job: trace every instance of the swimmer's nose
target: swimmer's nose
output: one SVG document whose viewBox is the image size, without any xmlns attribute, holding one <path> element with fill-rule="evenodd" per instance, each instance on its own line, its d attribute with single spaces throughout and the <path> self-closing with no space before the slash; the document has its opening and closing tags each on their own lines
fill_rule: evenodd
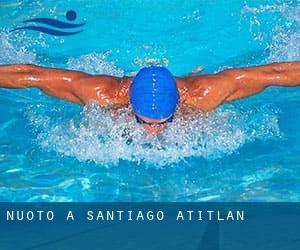
<svg viewBox="0 0 300 250">
<path fill-rule="evenodd" d="M 143 126 L 145 130 L 149 133 L 153 135 L 156 135 L 160 133 L 162 129 L 163 126 L 160 124 L 146 124 Z"/>
</svg>

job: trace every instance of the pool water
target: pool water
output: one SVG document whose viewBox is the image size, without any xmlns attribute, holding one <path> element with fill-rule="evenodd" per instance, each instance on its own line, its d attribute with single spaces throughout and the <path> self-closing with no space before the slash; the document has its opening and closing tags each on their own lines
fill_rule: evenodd
<svg viewBox="0 0 300 250">
<path fill-rule="evenodd" d="M 47 96 L 35 89 L 14 90 L 0 89 L 0 201 L 300 201 L 300 131 L 300 88 L 273 87 L 256 96 L 224 105 L 207 115 L 196 111 L 179 110 L 174 123 L 168 125 L 164 132 L 156 137 L 148 135 L 131 117 L 131 107 L 114 110 L 110 107 L 103 109 L 92 101 L 83 107 Z M 0 64 L 25 63 L 79 70 L 96 74 L 106 74 L 118 76 L 133 75 L 143 66 L 151 64 L 165 65 L 177 76 L 186 75 L 199 65 L 204 67 L 203 73 L 213 73 L 226 68 L 254 65 L 279 61 L 300 60 L 300 1 L 267 1 L 255 0 L 229 2 L 224 0 L 196 1 L 170 1 L 130 0 L 126 1 L 104 0 L 98 3 L 90 0 L 56 1 L 36 1 L 6 0 L 0 2 Z M 23 21 L 30 18 L 47 17 L 67 21 L 65 15 L 68 10 L 76 10 L 77 16 L 73 23 L 86 23 L 76 35 L 58 37 L 27 30 L 9 32 L 15 28 L 24 25 Z"/>
</svg>

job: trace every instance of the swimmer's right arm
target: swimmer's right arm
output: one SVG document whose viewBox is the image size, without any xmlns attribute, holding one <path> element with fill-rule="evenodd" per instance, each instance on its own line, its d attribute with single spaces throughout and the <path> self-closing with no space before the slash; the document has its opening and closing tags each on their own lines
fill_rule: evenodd
<svg viewBox="0 0 300 250">
<path fill-rule="evenodd" d="M 47 94 L 56 97 L 71 101 L 77 103 L 81 103 L 80 99 L 73 93 L 72 86 L 75 81 L 86 76 L 85 74 L 78 72 L 59 69 L 55 69 L 42 67 L 36 65 L 28 64 L 18 64 L 14 65 L 0 65 L 0 87 L 9 88 L 38 88 Z"/>
<path fill-rule="evenodd" d="M 17 64 L 15 65 L 0 65 L 0 88 L 38 88 L 47 94 L 58 98 L 63 99 L 80 104 L 84 104 L 93 99 L 99 102 L 99 104 L 103 106 L 109 103 L 113 104 L 125 101 L 115 97 L 116 92 L 120 87 L 120 83 L 125 79 L 108 76 L 96 76 L 76 71 L 60 69 L 48 68 L 30 64 Z"/>
</svg>

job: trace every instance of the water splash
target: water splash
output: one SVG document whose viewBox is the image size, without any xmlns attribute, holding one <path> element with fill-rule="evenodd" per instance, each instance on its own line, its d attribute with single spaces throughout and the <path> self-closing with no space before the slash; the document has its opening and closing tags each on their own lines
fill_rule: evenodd
<svg viewBox="0 0 300 250">
<path fill-rule="evenodd" d="M 93 74 L 103 74 L 116 76 L 120 77 L 124 76 L 124 71 L 116 66 L 115 66 L 113 62 L 109 62 L 107 58 L 109 56 L 110 52 L 111 51 L 106 51 L 108 52 L 100 53 L 92 53 L 80 56 L 79 58 L 70 58 L 67 63 L 67 66 L 69 69 L 82 71 Z"/>
<path fill-rule="evenodd" d="M 163 66 L 167 67 L 169 63 L 169 60 L 166 58 L 165 57 L 161 58 L 141 58 L 137 57 L 139 58 L 135 58 L 133 62 L 137 65 L 141 67 L 144 67 L 152 65 Z"/>
<path fill-rule="evenodd" d="M 291 6 L 283 2 L 279 2 L 271 5 L 260 5 L 256 7 L 252 7 L 247 5 L 243 8 L 241 14 L 251 14 L 250 21 L 250 31 L 253 35 L 255 40 L 262 41 L 267 38 L 271 36 L 271 40 L 268 46 L 269 52 L 269 56 L 266 61 L 268 63 L 282 61 L 291 61 L 300 59 L 300 6 Z M 267 25 L 267 23 L 262 20 L 262 14 L 272 13 L 279 14 L 281 18 L 278 19 L 279 23 L 276 24 L 272 30 L 267 29 L 269 34 L 265 34 L 262 30 L 262 25 Z"/>
<path fill-rule="evenodd" d="M 9 32 L 1 31 L 0 32 L 0 64 L 4 64 L 23 63 L 35 63 L 36 61 L 36 54 L 28 49 L 27 47 L 19 42 L 18 41 L 18 37 L 20 36 L 11 36 L 7 33 Z"/>
<path fill-rule="evenodd" d="M 270 51 L 270 55 L 268 59 L 269 62 L 283 61 L 287 61 L 300 60 L 300 6 L 295 7 L 287 7 L 282 9 L 281 13 L 287 19 L 286 27 L 276 26 L 274 27 L 272 41 L 269 47 Z"/>
<path fill-rule="evenodd" d="M 286 4 L 280 4 L 282 5 L 276 4 L 270 4 L 262 5 L 262 4 L 257 7 L 253 7 L 246 5 L 244 6 L 242 10 L 242 14 L 247 13 L 251 13 L 255 15 L 266 12 L 281 12 L 285 11 L 285 9 L 289 6 Z"/>
<path fill-rule="evenodd" d="M 74 157 L 81 161 L 92 161 L 105 166 L 116 165 L 121 160 L 162 166 L 169 165 L 183 161 L 189 157 L 203 157 L 207 159 L 214 159 L 235 153 L 246 143 L 256 140 L 264 140 L 280 137 L 277 113 L 271 109 L 260 111 L 249 110 L 245 111 L 237 110 L 232 107 L 206 114 L 194 111 L 181 109 L 174 122 L 167 125 L 163 132 L 157 136 L 150 135 L 138 124 L 132 118 L 132 111 L 128 108 L 115 109 L 109 108 L 104 109 L 99 107 L 95 101 L 86 105 L 80 115 L 69 119 L 53 121 L 54 117 L 65 116 L 54 109 L 51 114 L 40 116 L 39 107 L 31 107 L 28 112 L 28 117 L 37 134 L 37 140 L 40 146 L 46 150 L 54 151 L 61 155 Z"/>
</svg>

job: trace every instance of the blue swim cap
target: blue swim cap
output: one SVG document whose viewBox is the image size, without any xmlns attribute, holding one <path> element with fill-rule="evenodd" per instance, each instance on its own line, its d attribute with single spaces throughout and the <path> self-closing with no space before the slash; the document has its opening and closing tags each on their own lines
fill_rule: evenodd
<svg viewBox="0 0 300 250">
<path fill-rule="evenodd" d="M 164 67 L 156 66 L 152 66 L 150 67 L 146 67 L 141 69 L 135 77 L 130 87 L 130 101 L 133 108 L 134 112 L 148 118 L 159 119 L 167 118 L 175 113 L 179 99 L 179 95 L 175 79 L 169 70 Z"/>
</svg>

